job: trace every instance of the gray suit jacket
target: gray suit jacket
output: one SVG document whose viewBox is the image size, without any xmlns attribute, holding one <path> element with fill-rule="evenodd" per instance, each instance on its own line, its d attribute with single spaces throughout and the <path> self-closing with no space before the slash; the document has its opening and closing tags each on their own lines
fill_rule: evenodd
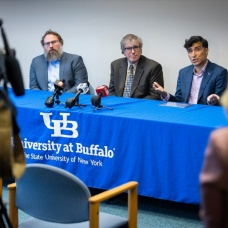
<svg viewBox="0 0 228 228">
<path fill-rule="evenodd" d="M 228 142 L 228 128 L 221 128 L 216 130 L 211 133 L 209 141 L 206 149 L 203 167 L 200 176 L 201 198 L 201 203 L 200 216 L 204 223 L 205 228 L 228 228 L 228 215 L 227 217 L 228 209 Z"/>
<path fill-rule="evenodd" d="M 208 61 L 203 78 L 201 84 L 198 96 L 198 104 L 207 104 L 207 97 L 212 94 L 216 94 L 220 96 L 224 91 L 226 89 L 227 83 L 227 77 L 228 77 L 226 69 L 216 64 L 209 61 Z M 191 88 L 193 76 L 193 70 L 194 66 L 190 64 L 190 66 L 184 68 L 179 71 L 175 96 L 171 95 L 169 101 L 179 102 L 183 102 L 187 103 L 189 99 Z"/>
<path fill-rule="evenodd" d="M 139 60 L 137 66 L 132 86 L 130 98 L 141 98 L 154 99 L 159 100 L 160 98 L 159 94 L 153 89 L 153 82 L 158 82 L 162 86 L 164 86 L 164 82 L 162 69 L 161 65 L 153 60 L 149 59 L 142 55 Z M 128 65 L 127 58 L 123 58 L 115 60 L 111 64 L 111 71 L 109 87 L 109 91 L 110 95 L 123 96 L 124 89 L 125 85 L 127 69 Z"/>
<path fill-rule="evenodd" d="M 77 92 L 77 88 L 78 84 L 88 82 L 88 79 L 87 70 L 84 64 L 82 57 L 80 56 L 67 53 L 64 52 L 60 60 L 60 64 L 59 77 L 61 79 L 65 79 L 66 88 L 65 86 L 64 91 L 65 93 L 65 91 L 74 93 Z M 30 89 L 35 89 L 48 91 L 48 63 L 43 54 L 39 56 L 35 57 L 32 61 L 30 68 Z"/>
</svg>

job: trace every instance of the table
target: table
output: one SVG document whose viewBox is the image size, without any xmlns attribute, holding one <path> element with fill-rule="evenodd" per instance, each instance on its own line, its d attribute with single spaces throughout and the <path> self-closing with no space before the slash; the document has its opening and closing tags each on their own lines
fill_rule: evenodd
<svg viewBox="0 0 228 228">
<path fill-rule="evenodd" d="M 24 96 L 16 97 L 11 91 L 9 95 L 17 108 L 17 119 L 20 129 L 21 138 L 25 153 L 27 163 L 45 163 L 65 169 L 79 177 L 87 186 L 102 189 L 109 189 L 130 180 L 139 182 L 139 195 L 180 202 L 196 204 L 200 203 L 199 188 L 199 173 L 201 169 L 205 150 L 209 135 L 214 129 L 228 125 L 224 112 L 223 107 L 212 107 L 205 105 L 195 105 L 185 108 L 163 106 L 164 102 L 151 100 L 114 97 L 105 97 L 101 99 L 101 105 L 113 108 L 113 110 L 103 109 L 94 111 L 91 104 L 91 95 L 80 95 L 79 102 L 87 107 L 81 107 L 64 108 L 66 99 L 75 97 L 70 93 L 65 93 L 60 97 L 61 103 L 50 108 L 45 106 L 45 100 L 53 93 L 42 91 L 26 90 Z"/>
</svg>

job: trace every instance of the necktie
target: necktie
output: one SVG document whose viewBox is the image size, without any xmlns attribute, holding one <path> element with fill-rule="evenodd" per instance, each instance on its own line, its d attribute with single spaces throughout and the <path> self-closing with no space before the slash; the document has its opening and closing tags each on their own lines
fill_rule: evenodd
<svg viewBox="0 0 228 228">
<path fill-rule="evenodd" d="M 130 97 L 131 88 L 133 81 L 134 76 L 133 69 L 134 71 L 134 66 L 132 65 L 131 64 L 129 68 L 130 72 L 128 76 L 127 82 L 126 83 L 124 92 L 123 97 Z"/>
</svg>

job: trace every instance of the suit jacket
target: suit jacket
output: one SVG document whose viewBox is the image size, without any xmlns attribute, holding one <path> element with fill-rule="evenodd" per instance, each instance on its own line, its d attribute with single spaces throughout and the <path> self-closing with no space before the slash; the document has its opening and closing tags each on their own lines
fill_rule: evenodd
<svg viewBox="0 0 228 228">
<path fill-rule="evenodd" d="M 63 54 L 61 57 L 60 61 L 59 78 L 61 79 L 65 79 L 65 83 L 66 85 L 64 89 L 64 91 L 75 93 L 77 89 L 78 84 L 88 82 L 88 79 L 87 70 L 84 64 L 82 57 L 77 55 L 70 54 L 63 52 Z M 41 55 L 36 57 L 32 60 L 32 62 L 30 68 L 30 89 L 48 90 L 48 62 L 44 56 L 45 55 Z"/>
<path fill-rule="evenodd" d="M 138 62 L 131 90 L 130 98 L 141 98 L 154 99 L 159 100 L 160 98 L 159 94 L 153 89 L 153 82 L 157 81 L 160 85 L 164 86 L 164 82 L 162 69 L 161 65 L 157 62 L 153 60 L 149 59 L 142 55 L 141 56 Z M 115 60 L 111 64 L 111 71 L 109 87 L 109 91 L 110 95 L 120 96 L 119 97 L 123 96 L 126 78 L 128 63 L 127 58 L 123 58 Z"/>
<path fill-rule="evenodd" d="M 226 69 L 216 64 L 209 61 L 208 61 L 202 81 L 200 86 L 197 103 L 200 104 L 207 104 L 207 97 L 212 94 L 217 94 L 219 97 L 223 93 L 227 85 L 227 77 L 228 77 Z M 171 95 L 169 101 L 182 102 L 183 102 L 187 103 L 189 99 L 191 88 L 193 76 L 193 70 L 194 66 L 190 64 L 190 66 L 184 68 L 179 71 L 175 96 Z"/>
<path fill-rule="evenodd" d="M 204 223 L 206 228 L 228 228 L 228 139 L 228 128 L 222 128 L 216 130 L 212 132 L 206 149 L 203 167 L 200 176 L 201 198 L 202 204 L 201 202 L 200 216 Z"/>
</svg>

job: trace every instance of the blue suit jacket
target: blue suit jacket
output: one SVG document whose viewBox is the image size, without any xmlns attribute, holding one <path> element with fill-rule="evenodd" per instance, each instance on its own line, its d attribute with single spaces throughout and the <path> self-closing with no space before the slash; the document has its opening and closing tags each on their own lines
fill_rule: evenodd
<svg viewBox="0 0 228 228">
<path fill-rule="evenodd" d="M 216 64 L 209 61 L 208 61 L 199 91 L 198 98 L 198 104 L 207 104 L 207 97 L 212 94 L 216 94 L 219 96 L 221 96 L 227 86 L 227 77 L 228 77 L 226 69 Z M 193 70 L 194 66 L 190 64 L 190 66 L 184 68 L 179 71 L 175 96 L 171 95 L 169 101 L 180 102 L 188 102 L 190 94 L 193 76 Z"/>
<path fill-rule="evenodd" d="M 66 85 L 64 89 L 64 91 L 70 92 L 74 93 L 77 92 L 77 88 L 78 84 L 88 82 L 88 79 L 87 70 L 84 64 L 82 57 L 80 56 L 67 53 L 64 52 L 62 56 L 61 55 L 60 63 L 59 78 L 61 79 L 65 79 L 65 83 Z M 45 55 L 41 55 L 36 57 L 32 60 L 32 62 L 30 68 L 30 89 L 48 90 L 48 62 L 44 56 Z"/>
</svg>

